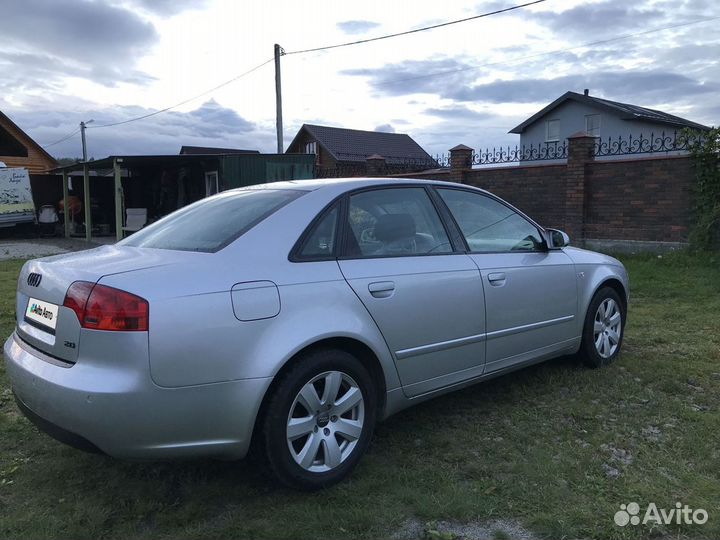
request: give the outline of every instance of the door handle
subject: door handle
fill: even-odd
[[[501,272],[488,273],[488,280],[491,285],[498,286],[504,285],[506,281],[506,273]]]
[[[371,295],[376,298],[386,298],[391,296],[394,292],[395,286],[394,282],[390,281],[385,281],[381,282],[373,282],[368,285],[368,289]]]

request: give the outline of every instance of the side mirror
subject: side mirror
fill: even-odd
[[[551,249],[556,249],[564,247],[570,245],[570,239],[568,235],[564,232],[556,229],[547,229],[548,243],[548,247]]]

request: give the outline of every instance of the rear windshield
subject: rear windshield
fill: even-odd
[[[303,191],[263,189],[259,190],[242,190],[223,193],[197,202],[183,208],[142,229],[119,243],[126,246],[202,252],[214,252],[223,248],[283,206],[302,195]]]

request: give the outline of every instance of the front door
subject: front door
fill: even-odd
[[[573,347],[577,342],[577,292],[575,268],[570,258],[560,250],[548,250],[537,227],[510,207],[485,194],[458,189],[437,189],[453,215],[469,247],[471,259],[475,262],[482,276],[486,306],[486,373],[498,370],[533,359],[554,354]]]
[[[478,268],[467,255],[453,252],[447,233],[426,190],[421,187],[407,187],[364,191],[350,195],[344,256],[338,262],[347,281],[378,325],[393,355],[404,391],[409,396],[415,396],[483,374],[484,361],[485,310],[482,285]]]

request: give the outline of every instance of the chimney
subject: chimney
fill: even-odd
[[[587,89],[584,89],[584,94],[585,96],[589,96],[589,89],[585,88]]]

